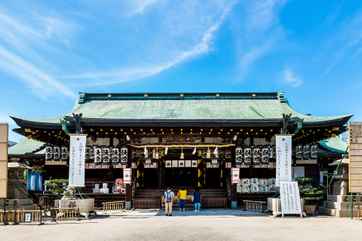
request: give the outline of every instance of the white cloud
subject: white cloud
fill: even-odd
[[[74,93],[65,86],[60,82],[53,77],[36,66],[27,61],[21,57],[11,52],[0,46],[0,69],[20,79],[30,87],[40,96],[46,96],[50,94],[62,94],[69,97],[75,97]]]
[[[240,80],[244,79],[253,67],[258,61],[266,56],[273,50],[275,46],[283,37],[283,30],[279,23],[278,16],[279,11],[286,1],[284,0],[255,0],[253,1],[249,1],[244,3],[243,7],[245,10],[244,16],[237,15],[232,18],[232,29],[235,35],[236,51],[237,57],[239,60],[239,68],[238,79]]]
[[[283,70],[283,82],[288,85],[295,88],[300,86],[303,85],[304,82],[291,68],[287,67]]]
[[[145,10],[160,1],[158,0],[132,0],[131,2],[133,5],[133,7],[129,14],[130,15],[139,15],[143,14]]]
[[[323,60],[325,67],[321,77],[325,77],[329,74],[341,63],[346,59],[354,59],[358,57],[362,54],[362,18],[362,11],[360,11],[351,17],[340,27],[334,27],[336,30],[326,43],[322,43],[325,46],[324,51],[320,51],[322,58],[328,55],[328,60]]]
[[[203,33],[199,41],[195,45],[188,49],[177,53],[171,58],[166,61],[145,66],[141,66],[122,68],[110,70],[100,70],[71,75],[67,75],[62,77],[64,79],[78,80],[87,79],[87,83],[82,86],[89,86],[112,85],[128,81],[140,79],[156,75],[173,67],[196,57],[208,53],[211,49],[213,39],[219,29],[232,9],[238,1],[234,0],[225,6],[219,18],[208,27]]]
[[[68,97],[75,97],[74,93],[61,82],[54,78],[51,74],[44,70],[49,68],[53,65],[45,60],[44,56],[39,52],[53,51],[56,49],[53,45],[54,42],[60,42],[67,43],[69,34],[73,29],[73,25],[68,23],[57,17],[41,15],[34,15],[26,21],[21,20],[21,18],[12,16],[5,10],[0,8],[0,42],[0,71],[5,72],[28,85],[34,92],[38,96],[44,99],[50,95],[55,94],[61,94]]]

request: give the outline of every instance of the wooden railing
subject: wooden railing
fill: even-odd
[[[243,206],[245,211],[262,212],[264,212],[266,210],[267,206],[267,202],[265,201],[261,201],[247,200],[243,200]]]
[[[114,201],[112,202],[103,202],[102,204],[102,208],[104,212],[111,211],[117,211],[124,210],[125,208],[125,202],[123,201]]]
[[[62,221],[75,220],[79,220],[80,218],[80,214],[78,209],[76,208],[56,208],[51,210],[55,211],[54,212],[56,222],[57,221]]]
[[[33,223],[41,224],[43,223],[42,214],[42,210],[9,210],[3,211],[5,210],[0,210],[0,223],[9,224]]]

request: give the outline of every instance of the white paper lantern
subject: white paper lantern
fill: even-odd
[[[126,147],[122,147],[120,151],[120,162],[126,164],[124,163],[128,163],[128,148]]]

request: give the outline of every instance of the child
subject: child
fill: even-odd
[[[178,192],[179,201],[179,205],[180,211],[184,212],[185,210],[185,204],[187,197],[187,192],[186,188],[181,188]]]
[[[201,197],[200,192],[198,188],[196,188],[194,192],[193,198],[194,210],[195,212],[199,212],[200,211],[201,203]]]

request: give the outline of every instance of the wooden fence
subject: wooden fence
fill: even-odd
[[[54,208],[53,210],[52,208],[53,214],[55,217],[55,221],[61,221],[76,220],[80,220],[80,213],[78,209],[76,208]]]
[[[41,224],[43,223],[42,210],[9,210],[3,211],[5,210],[0,210],[0,223],[9,224],[17,224],[30,223]]]
[[[108,214],[112,214],[114,212],[121,211],[125,210],[125,202],[123,201],[115,201],[111,202],[103,202],[102,205],[102,209],[104,213]]]

